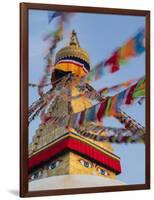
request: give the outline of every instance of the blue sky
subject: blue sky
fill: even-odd
[[[119,47],[132,36],[141,28],[145,26],[145,17],[130,16],[101,14],[76,13],[72,18],[66,29],[63,40],[57,45],[56,52],[67,44],[71,30],[74,29],[76,30],[81,47],[85,49],[89,53],[91,62],[91,68],[100,61],[101,61],[109,57],[113,51]],[[42,76],[45,65],[45,61],[43,58],[47,49],[47,44],[43,40],[44,35],[49,31],[54,31],[57,19],[54,19],[52,23],[48,25],[47,11],[35,10],[30,10],[29,13],[29,83],[38,83]],[[113,145],[115,153],[121,157],[122,173],[118,177],[119,180],[129,184],[140,184],[145,182],[145,146],[142,144],[131,144],[127,145],[121,144]],[[132,59],[117,72],[113,74],[107,74],[97,81],[91,83],[97,90],[104,87],[108,87],[132,79],[142,77],[145,73],[145,54],[144,54]],[[145,124],[145,105],[140,106],[136,104],[132,106],[124,106],[123,110],[144,126]],[[104,126],[119,127],[123,126],[113,118],[104,118],[103,122]],[[35,119],[29,126],[29,143],[31,140],[39,123],[39,119]],[[29,105],[38,98],[37,89],[29,88]]]

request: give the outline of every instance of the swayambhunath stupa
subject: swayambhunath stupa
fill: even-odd
[[[139,30],[135,36],[130,39],[121,47],[112,54],[109,58],[95,66],[91,68],[91,58],[80,42],[80,36],[75,29],[71,31],[69,41],[63,47],[56,51],[57,44],[63,39],[63,34],[67,21],[72,17],[72,13],[49,12],[49,24],[56,18],[59,18],[57,29],[52,36],[50,32],[43,40],[51,40],[49,48],[49,52],[45,58],[47,63],[45,71],[45,74],[38,85],[29,83],[29,87],[38,88],[39,98],[29,106],[29,124],[39,116],[40,120],[35,132],[29,145],[29,160],[28,164],[29,174],[29,191],[70,188],[123,185],[128,184],[124,181],[120,181],[118,177],[123,171],[121,160],[114,149],[114,145],[144,143],[145,139],[145,128],[128,114],[121,108],[121,104],[131,105],[135,103],[142,105],[145,99],[145,77],[143,76],[138,79],[133,79],[113,86],[109,88],[103,88],[98,90],[91,84],[91,80],[97,80],[102,77],[104,68],[110,67],[109,73],[114,73],[120,70],[125,61],[143,53],[145,49],[143,40],[145,36],[144,29]],[[103,120],[104,116],[111,117],[115,119],[123,127],[110,127],[105,126]],[[108,91],[116,91],[116,94],[109,96]],[[43,90],[47,86],[49,90]]]

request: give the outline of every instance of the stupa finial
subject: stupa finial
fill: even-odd
[[[75,31],[76,30],[72,30],[70,38],[70,42],[69,45],[71,46],[75,46],[80,47],[79,41],[78,40],[77,35]]]

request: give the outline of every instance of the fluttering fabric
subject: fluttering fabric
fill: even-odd
[[[140,29],[135,36],[131,38],[123,45],[119,48],[115,50],[109,58],[105,59],[98,64],[94,67],[91,70],[88,77],[88,80],[96,80],[100,79],[105,73],[107,68],[109,73],[114,73],[120,70],[121,67],[127,63],[130,59],[135,57],[138,56],[144,52],[145,52],[145,46],[144,42],[145,36],[145,31],[144,29]]]
[[[68,23],[68,21],[67,19],[70,14],[70,13],[57,12],[51,13],[53,12],[49,12],[48,15],[48,23],[50,23],[55,17],[59,17],[60,18],[56,26],[56,30],[55,30],[52,32],[51,32],[44,37],[43,40],[48,42],[49,43],[49,47],[47,53],[44,58],[47,64],[46,65],[44,72],[44,74],[41,79],[39,85],[38,90],[38,94],[41,96],[43,96],[44,92],[42,85],[46,84],[47,80],[51,77],[52,70],[53,72],[54,67],[52,63],[52,58],[54,51],[57,46],[58,42],[62,40],[63,36],[64,29],[64,25]]]
[[[110,67],[110,72],[113,73],[119,70],[121,65],[125,64],[129,59],[141,54],[142,53],[145,51],[144,42],[145,33],[144,29],[140,29],[138,33],[121,47],[113,53],[111,57],[105,61],[104,65]]]
[[[97,113],[97,119],[100,123],[102,120],[103,116],[105,112],[108,101],[108,99],[106,99],[106,100],[101,102],[99,109]]]
[[[59,12],[48,12],[48,23],[50,24],[54,18],[59,18],[56,30],[48,33],[42,40],[49,42],[49,48],[47,53],[44,58],[47,62],[44,75],[38,84],[28,84],[33,87],[38,87],[40,98],[36,103],[31,106],[29,110],[30,122],[37,116],[40,114],[40,116],[42,123],[46,123],[50,120],[52,124],[61,121],[67,116],[62,112],[62,116],[50,116],[46,113],[46,109],[49,103],[51,104],[53,100],[61,98],[69,101],[71,106],[72,106],[67,114],[73,111],[74,116],[73,117],[74,121],[73,127],[76,128],[84,127],[84,122],[102,122],[103,117],[107,117],[114,116],[118,121],[124,125],[127,131],[131,131],[132,134],[122,135],[125,131],[118,132],[112,128],[114,135],[101,136],[93,134],[90,132],[78,129],[78,133],[85,137],[88,137],[97,141],[104,141],[120,143],[137,142],[144,142],[144,137],[145,133],[144,128],[121,110],[121,105],[132,105],[136,100],[141,106],[145,99],[145,77],[144,77],[137,81],[131,80],[121,84],[116,85],[110,88],[104,88],[99,91],[100,99],[105,94],[112,92],[116,92],[120,89],[126,87],[126,89],[113,96],[107,97],[95,105],[92,105],[90,101],[91,98],[98,100],[97,95],[94,90],[82,93],[78,98],[78,96],[74,97],[70,94],[67,95],[61,91],[67,89],[63,86],[66,84],[61,84],[60,87],[55,87],[53,93],[44,94],[43,89],[44,86],[48,86],[47,81],[48,77],[50,77],[54,69],[56,79],[60,79],[67,76],[70,72],[75,75],[81,78],[87,75],[87,80],[97,80],[104,76],[106,69],[107,69],[109,73],[114,73],[121,69],[121,67],[125,64],[132,58],[141,54],[145,51],[145,46],[144,41],[145,37],[145,33],[144,29],[139,30],[135,36],[131,38],[122,46],[114,51],[111,56],[98,64],[90,71],[90,65],[83,60],[73,57],[66,57],[56,62],[55,66],[52,65],[52,57],[55,49],[58,43],[63,37],[64,25],[67,21],[67,13]],[[31,116],[32,112],[35,114]]]
[[[131,86],[117,94],[113,96],[107,98],[101,102],[95,105],[88,109],[84,110],[83,114],[82,112],[81,122],[83,123],[85,120],[90,121],[91,119],[94,121],[98,121],[98,122],[102,121],[103,116],[112,116],[116,117],[119,116],[120,108],[123,105],[130,105],[134,103],[137,98],[141,98],[143,94],[143,92],[142,91],[139,95],[139,91],[141,91],[144,89],[145,83],[145,79],[144,77],[140,79],[135,83]],[[134,96],[133,94],[135,93],[138,92],[138,95]],[[76,115],[81,115],[81,113],[76,113]],[[81,124],[80,122],[79,124]],[[144,94],[145,96],[145,93]],[[77,120],[77,117],[76,118]]]
[[[53,12],[49,11],[48,14],[48,23],[50,23],[54,18],[64,15],[64,13],[59,11]]]
[[[111,92],[116,92],[121,89],[129,87],[129,86],[135,82],[137,81],[135,80],[131,80],[124,82],[113,86],[106,88],[108,87],[99,90],[100,95],[102,96],[106,95]]]
[[[145,84],[145,77],[143,78],[139,81],[137,86],[134,91],[133,96],[133,98],[144,97],[145,95],[145,89],[146,85]]]
[[[137,85],[137,83],[132,86],[130,88],[127,93],[125,104],[131,104],[131,103],[133,100],[133,94],[135,89]]]
[[[73,93],[74,89],[76,92],[71,94],[67,94],[67,99],[71,100],[71,105],[74,113],[78,115],[80,115],[82,110],[83,112],[84,110],[84,118],[83,115],[80,121],[82,122],[78,123],[75,124],[82,124],[85,120],[88,121],[96,121],[101,122],[103,117],[106,116],[110,117],[111,116],[118,116],[120,108],[123,105],[132,105],[136,100],[139,101],[138,99],[140,99],[145,96],[145,77],[143,77],[130,86],[126,89],[113,96],[108,97],[104,98],[101,102],[95,105],[92,105],[90,98],[96,98],[97,100],[96,94],[92,91],[88,92],[88,93],[84,91],[82,92],[78,90],[80,89],[74,88]],[[64,77],[56,86],[49,96],[47,99],[53,99],[53,97],[59,95],[59,97],[66,99],[65,98],[65,92],[61,92],[66,89],[62,87],[64,83],[64,80],[66,83],[66,77]],[[35,116],[30,120],[33,120],[40,112],[42,107],[40,106],[46,106],[44,105],[48,104],[46,100],[41,103],[37,103],[30,107],[30,114],[36,111],[36,112]],[[75,117],[78,118],[79,120],[79,117]],[[44,96],[43,99],[45,98]]]
[[[144,143],[145,141],[145,132],[140,132],[143,130],[138,129],[135,134],[134,134],[130,132],[129,133],[127,129],[125,129],[117,130],[116,128],[112,128],[113,134],[111,135],[107,135],[105,136],[92,133],[87,131],[88,130],[81,130],[78,127],[77,131],[79,134],[83,136],[91,139],[95,141],[109,142],[112,143]],[[126,133],[127,131],[127,135]]]

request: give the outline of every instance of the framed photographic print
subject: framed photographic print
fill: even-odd
[[[21,113],[20,124],[21,129],[20,140],[20,197],[26,197],[52,195],[115,191],[149,189],[150,185],[150,11],[87,7],[44,4],[20,3],[20,93],[21,100],[20,109]]]

